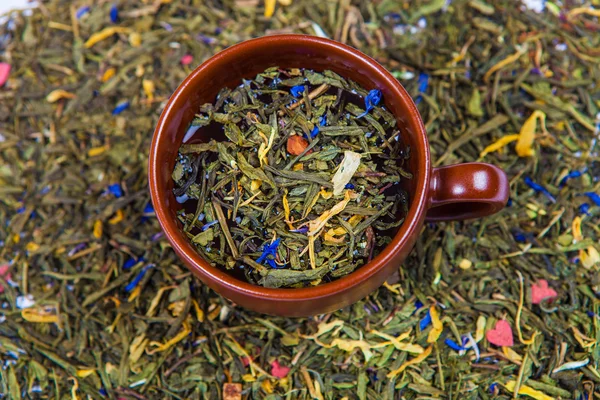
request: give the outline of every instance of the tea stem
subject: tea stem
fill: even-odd
[[[308,94],[308,99],[312,100],[328,90],[329,89],[329,85],[324,83],[325,84],[323,84],[316,88]],[[304,103],[304,98],[289,106],[289,110],[293,110],[298,107]]]
[[[222,229],[228,244],[231,250],[234,259],[239,259],[239,254],[238,250],[229,230],[225,216],[219,203],[213,198],[211,202],[215,211],[216,216],[219,222],[221,229]]]

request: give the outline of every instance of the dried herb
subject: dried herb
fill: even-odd
[[[600,293],[598,217],[600,213],[599,106],[600,94],[598,5],[592,2],[470,0],[290,1],[258,0],[109,2],[45,0],[28,15],[13,12],[0,25],[0,374],[0,398],[212,399],[305,399],[530,398],[597,399],[600,395]],[[325,36],[350,44],[377,60],[399,79],[418,103],[427,130],[434,166],[480,160],[501,166],[510,175],[511,201],[505,210],[484,220],[426,225],[412,254],[381,289],[354,305],[330,314],[301,319],[260,316],[225,300],[192,277],[163,238],[147,193],[146,164],[152,133],[165,100],[194,67],[223,48],[253,37],[290,32]],[[333,120],[327,122],[305,150],[286,164],[314,162],[318,156],[339,157],[343,152],[330,147],[316,151],[326,136],[334,138],[341,130],[328,131]],[[501,348],[488,341],[485,333],[496,329],[498,321],[507,321],[513,333],[513,346]],[[315,198],[321,186],[311,181],[288,191],[288,199]],[[85,48],[88,39],[110,27],[127,28]],[[190,152],[217,152],[238,162],[223,140],[226,152],[218,151],[216,141]],[[377,211],[348,203],[344,212],[371,218]],[[555,201],[526,184],[525,176],[549,192]],[[197,240],[210,243],[215,230],[209,225]],[[526,123],[536,110],[546,115],[534,127]],[[326,84],[345,90],[339,76],[329,75]],[[219,220],[210,207],[204,224]],[[352,231],[338,214],[331,221]],[[523,132],[523,158],[515,149]],[[114,116],[113,110],[126,101],[130,105]],[[302,232],[278,236],[284,243]],[[286,92],[303,82],[289,81]],[[282,204],[282,192],[270,205]],[[129,293],[124,289],[135,280],[137,284]],[[345,136],[362,134],[353,127]],[[358,121],[366,124],[373,111]],[[285,151],[287,142],[273,144]],[[290,252],[289,264],[299,263]]]
[[[346,275],[373,258],[391,239],[390,235],[401,225],[408,206],[408,196],[401,188],[403,180],[412,178],[412,174],[403,168],[410,153],[402,143],[402,132],[396,128],[396,120],[383,106],[379,89],[366,90],[330,71],[319,72],[297,68],[285,70],[273,67],[233,89],[225,88],[218,94],[214,104],[203,104],[185,135],[172,176],[175,183],[174,194],[182,205],[178,215],[190,239],[209,262],[253,283],[269,287],[299,287],[315,285]],[[193,143],[208,139],[208,143]]]

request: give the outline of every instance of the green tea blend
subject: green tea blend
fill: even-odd
[[[42,0],[29,13],[9,13],[0,18],[0,399],[162,399],[375,400],[600,399],[600,114],[600,3],[596,0],[301,0]],[[426,127],[434,167],[472,161],[490,162],[505,170],[510,180],[510,202],[499,214],[475,221],[425,224],[411,255],[380,289],[354,305],[329,314],[299,319],[259,315],[224,299],[196,280],[175,254],[160,229],[148,195],[147,163],[152,133],[168,97],[195,67],[225,48],[251,38],[280,33],[299,33],[327,37],[351,45],[377,60],[397,78],[415,100]],[[360,88],[330,72],[273,69],[224,92],[199,111],[175,172],[177,196],[188,196],[178,217],[204,258],[244,280],[283,287],[323,283],[368,261],[394,232],[410,199],[402,199],[401,184],[410,182],[400,160],[410,154],[380,101],[367,113],[365,99],[373,87]],[[360,154],[360,165],[338,195],[333,192],[336,169],[351,153]],[[340,204],[345,205],[314,236],[314,269],[308,251],[310,223]],[[305,98],[325,83],[328,88],[307,103]],[[285,275],[284,279],[260,274],[263,270]],[[292,284],[289,277],[315,275]]]
[[[251,282],[270,287],[300,287],[314,285],[346,275],[373,258],[376,251],[391,241],[390,235],[402,223],[408,207],[408,195],[400,186],[401,179],[411,179],[411,173],[403,168],[411,148],[403,146],[394,116],[380,106],[381,93],[378,89],[366,90],[330,71],[318,72],[300,69],[282,70],[274,66],[232,90],[223,88],[214,104],[204,104],[185,135],[172,176],[176,184],[173,193],[184,207],[179,214],[184,230],[204,258]],[[195,135],[200,139],[209,135],[226,138],[192,145]],[[363,99],[365,110],[356,104]]]

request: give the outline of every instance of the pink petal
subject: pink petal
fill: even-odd
[[[5,265],[0,265],[0,277],[3,277],[8,271],[10,266],[8,265],[10,264],[3,264]]]
[[[185,54],[181,59],[181,64],[183,65],[187,65],[191,64],[193,60],[193,56],[189,54]]]
[[[277,378],[281,379],[286,377],[290,370],[290,368],[289,367],[281,366],[276,359],[271,364],[271,375],[272,375]]]
[[[0,62],[0,86],[4,85],[8,79],[10,73],[11,67],[11,65],[7,63],[2,62],[1,64]]]

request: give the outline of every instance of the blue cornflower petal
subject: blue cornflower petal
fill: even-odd
[[[118,115],[124,111],[124,110],[128,109],[130,105],[129,101],[125,101],[120,103],[113,109],[112,114],[113,115]]]
[[[310,133],[311,138],[314,138],[320,131],[320,127],[325,125],[327,121],[326,120],[326,116],[322,116],[319,120],[319,124],[314,126]]]
[[[349,189],[351,190],[355,188],[355,185],[351,183],[349,183],[345,185],[345,189]]]
[[[212,221],[207,223],[200,228],[202,229],[200,230],[205,231],[211,227],[219,223],[219,221],[218,220],[214,220]]]
[[[143,211],[144,214],[148,214],[153,213],[155,212],[154,208],[151,202],[148,202],[145,207]]]
[[[382,94],[380,90],[376,89],[372,89],[367,95],[365,98],[365,107],[366,107],[365,111],[355,118],[361,118],[366,115],[374,108],[374,106],[378,105],[382,98]]]
[[[81,6],[76,12],[76,18],[79,19],[85,15],[86,14],[90,12],[90,7],[88,6]]]
[[[429,75],[425,73],[420,73],[418,79],[418,89],[419,93],[423,93],[427,91],[429,80]],[[420,95],[419,95],[416,100],[416,104],[419,104],[422,100],[422,96]]]
[[[263,251],[261,255],[256,261],[259,264],[265,262],[263,261],[267,261],[267,263],[273,267],[272,265],[274,264],[274,260],[271,260],[266,257],[271,256],[274,258],[276,255],[277,249],[280,243],[281,239],[279,238],[278,238],[270,244],[265,244],[263,247]],[[273,263],[269,262],[273,261]]]
[[[153,264],[149,264],[143,268],[125,288],[125,292],[130,292],[134,290],[143,278],[149,268],[153,267]]]
[[[308,226],[304,226],[302,227],[294,230],[290,230],[290,232],[295,233],[300,233],[304,234],[308,232]]]
[[[430,313],[428,311],[425,317],[420,321],[419,326],[421,331],[423,331],[426,327],[430,325],[432,321]]]
[[[416,309],[418,309],[422,308],[424,304],[419,300],[416,300],[414,304]]]
[[[179,196],[176,197],[176,201],[180,204],[182,204],[189,200],[189,196],[188,195],[184,193],[183,195]]]
[[[107,396],[108,393],[107,392],[105,388],[104,387],[100,388],[99,393],[99,394],[103,396]]]
[[[112,23],[114,23],[118,22],[119,17],[118,14],[118,9],[116,5],[114,3],[111,7],[109,15],[110,15],[110,19]]]
[[[446,345],[456,351],[461,351],[466,349],[452,340],[448,338],[446,338],[444,342]]]
[[[315,125],[313,129],[312,129],[310,133],[311,137],[312,138],[313,138],[318,134],[320,130],[318,125]]]
[[[560,188],[564,187],[564,186],[569,179],[581,177],[585,172],[586,171],[585,169],[582,171],[575,171],[568,173],[565,177],[561,179],[559,186]]]
[[[540,185],[532,181],[530,177],[525,177],[524,180],[525,184],[531,188],[536,192],[544,194],[547,197],[554,203],[556,202],[555,198],[553,196],[547,189]]]
[[[593,201],[596,206],[600,206],[600,195],[594,192],[585,192],[584,195],[585,195],[592,201]]]
[[[428,87],[429,77],[429,75],[425,73],[420,73],[418,79],[418,85],[419,85],[418,89],[420,93],[422,93],[426,91]]]
[[[496,391],[498,385],[496,384],[498,383],[492,383],[489,388],[489,392],[492,394],[494,394]]]
[[[123,196],[123,193],[121,187],[119,183],[115,183],[108,186],[108,191],[113,194],[116,198],[119,198]]]
[[[296,85],[298,86],[293,86],[290,90],[290,94],[295,97],[299,97],[304,91],[305,89],[304,85]]]
[[[590,207],[590,204],[588,203],[584,203],[579,206],[579,211],[581,214],[590,215],[589,211]]]
[[[145,259],[142,257],[138,258],[138,259],[131,257],[125,262],[123,266],[123,270],[127,270],[131,268],[139,262],[143,261]]]
[[[20,208],[16,210],[17,214],[19,214],[23,213],[26,209],[25,207],[20,207]]]
[[[516,242],[522,243],[526,242],[527,238],[525,234],[522,232],[515,232],[513,235],[514,238]]]

